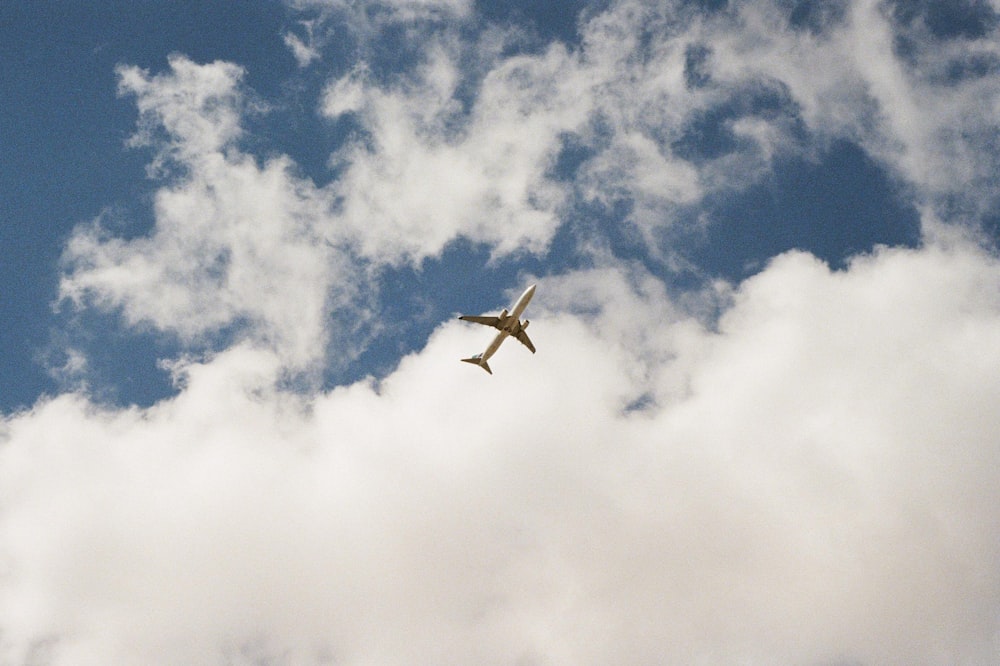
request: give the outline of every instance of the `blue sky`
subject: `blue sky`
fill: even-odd
[[[696,663],[995,663],[1000,632],[1000,526],[994,517],[1000,466],[1000,264],[995,249],[1000,196],[1000,8],[995,1],[887,2],[864,0],[475,2],[471,0],[278,0],[266,2],[5,2],[0,8],[0,321],[0,663]],[[528,313],[538,354],[504,346],[489,376],[456,362],[488,344],[489,333],[455,321],[455,314],[498,311],[534,281],[539,291]],[[146,622],[129,617],[137,602],[150,610]]]
[[[169,54],[182,54],[196,62],[231,61],[245,68],[245,85],[270,111],[252,120],[247,146],[258,157],[287,153],[304,175],[323,185],[336,177],[328,159],[350,130],[320,118],[317,108],[325,77],[346,71],[364,56],[390,76],[413,66],[418,54],[398,55],[391,35],[362,46],[346,30],[337,34],[322,67],[300,71],[282,35],[296,33],[298,22],[320,13],[318,9],[297,12],[273,1],[248,5],[146,4],[10,3],[3,10],[5,60],[12,64],[5,83],[3,122],[8,168],[4,171],[5,233],[3,270],[5,326],[2,363],[8,381],[0,403],[7,412],[29,406],[40,396],[62,389],[46,366],[59,360],[61,344],[87,345],[96,387],[114,403],[147,405],[170,392],[169,378],[155,366],[157,358],[177,351],[170,340],[93,313],[54,313],[63,245],[75,226],[105,214],[116,234],[127,238],[147,233],[151,223],[150,199],[158,183],[145,174],[149,151],[125,146],[137,122],[133,103],[117,94],[116,67],[125,64],[162,72]],[[634,203],[626,197],[607,207],[579,203],[565,212],[563,236],[573,237],[576,220],[589,229],[603,228],[616,256],[644,261],[664,280],[686,286],[714,276],[737,281],[760,269],[769,258],[789,249],[806,249],[839,269],[850,255],[867,252],[876,244],[915,246],[919,239],[918,213],[904,198],[897,177],[846,137],[804,155],[796,153],[775,160],[766,176],[744,188],[714,193],[677,215],[683,221],[658,241],[692,263],[693,276],[673,272],[619,227]],[[538,256],[504,259],[479,270],[489,249],[459,243],[443,257],[430,257],[422,270],[384,277],[386,317],[413,317],[413,299],[435,302],[435,319],[485,301],[493,304],[516,280],[518,262],[527,260],[533,273],[554,272],[580,261],[569,238]],[[537,51],[554,39],[578,46],[577,17],[601,7],[571,2],[536,7],[533,3],[483,3],[462,29],[472,35],[493,25],[514,26],[523,32],[510,48]],[[795,114],[772,90],[746,90],[721,105],[693,115],[673,144],[674,152],[696,162],[735,150],[725,124],[742,115]],[[437,320],[412,323],[370,343],[361,359],[329,375],[329,383],[389,371],[402,353],[419,347]],[[591,150],[568,134],[553,169],[570,184]],[[822,15],[822,4],[798,3],[789,21]],[[706,230],[691,220],[707,213],[715,220]],[[953,20],[973,21],[978,14],[955,10]],[[928,16],[941,24],[951,15],[934,8]],[[414,283],[402,290],[392,283]]]
[[[280,94],[281,80],[295,73],[295,61],[281,43],[280,32],[288,17],[278,3],[262,3],[246,8],[229,3],[207,8],[200,3],[176,4],[20,2],[4,4],[2,20],[4,59],[9,68],[4,80],[3,134],[5,147],[3,248],[4,320],[16,324],[4,326],[3,375],[8,377],[1,400],[5,411],[29,405],[41,394],[59,390],[43,367],[53,330],[66,325],[51,315],[57,297],[58,263],[64,242],[74,226],[114,209],[125,234],[143,233],[150,223],[149,200],[153,187],[145,175],[146,154],[124,147],[135,126],[135,107],[117,96],[116,65],[126,63],[155,68],[164,66],[168,54],[179,52],[204,61],[226,58],[248,63],[249,79],[265,94]],[[123,339],[118,354],[130,356],[125,364],[109,359],[108,381],[118,382],[134,362],[145,369],[143,382],[157,382],[150,374],[149,345]],[[147,401],[163,387],[139,386],[137,398],[122,394],[117,399]]]

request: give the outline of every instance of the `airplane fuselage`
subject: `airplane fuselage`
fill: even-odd
[[[522,294],[509,313],[505,310],[501,313],[501,329],[490,344],[482,354],[481,357],[485,362],[496,352],[508,336],[515,334],[524,326],[520,320],[520,316],[524,311],[534,294],[536,285],[531,285]]]
[[[524,331],[530,323],[526,320],[522,322],[520,318],[534,294],[536,285],[530,285],[522,294],[509,312],[505,308],[496,318],[490,317],[460,317],[478,323],[485,323],[493,326],[499,331],[484,352],[464,361],[476,364],[493,374],[487,362],[509,336],[516,336],[534,353],[534,348]]]

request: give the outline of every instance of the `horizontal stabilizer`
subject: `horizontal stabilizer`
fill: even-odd
[[[470,363],[476,365],[483,368],[487,372],[491,375],[493,374],[487,362],[483,360],[480,356],[475,356],[473,357],[464,359],[460,359],[464,362]]]

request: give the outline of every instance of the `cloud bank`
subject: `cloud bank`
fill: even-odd
[[[62,395],[5,421],[1,459],[5,593],[0,607],[7,661],[20,664],[43,652],[55,663],[470,663],[742,662],[763,663],[988,663],[995,655],[1000,599],[996,405],[1000,397],[1000,262],[966,244],[947,248],[884,251],[835,274],[806,254],[785,255],[736,291],[715,332],[682,315],[651,276],[610,268],[563,275],[539,286],[537,357],[507,349],[496,377],[486,378],[455,362],[456,351],[474,347],[482,337],[457,324],[442,325],[423,348],[380,383],[364,382],[306,396],[276,389],[276,355],[243,346],[177,369],[181,393],[146,410],[96,407],[81,395]]]
[[[147,408],[107,407],[81,391],[49,397],[0,421],[0,663],[22,664],[839,663],[989,664],[1000,654],[1000,525],[996,473],[1000,466],[1000,261],[974,230],[995,208],[995,20],[953,34],[937,29],[928,15],[877,2],[759,4],[710,12],[682,3],[621,2],[582,14],[577,44],[540,44],[514,29],[479,25],[467,3],[405,2],[358,14],[352,3],[325,3],[306,41],[286,39],[302,67],[321,67],[324,31],[361,17],[382,17],[353,33],[371,41],[390,23],[410,25],[421,57],[406,71],[387,72],[372,51],[331,76],[316,101],[319,114],[358,128],[331,157],[332,182],[320,185],[300,176],[290,156],[257,157],[245,141],[246,115],[258,113],[237,65],[171,58],[164,73],[121,67],[120,91],[138,105],[136,144],[151,149],[155,227],[146,237],[118,239],[98,222],[79,228],[66,245],[61,295],[74,306],[120,312],[124,323],[175,337],[186,353],[169,361],[178,393]],[[617,256],[573,213],[628,204],[618,224],[637,232],[650,255],[668,253],[658,235],[720,193],[742,190],[768,176],[783,156],[815,157],[837,139],[853,141],[892,174],[925,221],[920,248],[872,248],[835,272],[806,252],[785,252],[739,285],[708,281],[687,292],[637,258]],[[287,382],[357,352],[348,342],[373,321],[382,268],[433,261],[457,238],[487,246],[497,261],[547,255],[559,230],[574,229],[579,265],[541,276],[531,318],[538,355],[504,348],[490,378],[455,361],[482,344],[482,332],[447,321],[387,376],[329,388]]]

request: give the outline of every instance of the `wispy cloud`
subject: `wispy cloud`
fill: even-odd
[[[321,53],[316,44],[316,40],[313,29],[314,21],[303,21],[299,23],[305,30],[307,39],[303,39],[293,32],[289,31],[284,34],[283,39],[285,44],[291,51],[297,62],[300,67],[306,67],[321,57]]]
[[[419,256],[434,255],[448,237],[459,234],[508,248],[512,238],[542,247],[568,202],[629,203],[631,222],[644,232],[670,226],[708,194],[744,189],[771,174],[776,160],[820,155],[835,140],[857,143],[916,195],[916,200],[954,214],[956,201],[974,217],[996,208],[993,108],[998,98],[993,31],[977,37],[938,38],[917,21],[903,22],[881,3],[845,3],[832,10],[790,11],[782,5],[759,4],[702,12],[690,4],[623,1],[581,23],[579,44],[521,51],[516,38],[508,35],[506,50],[471,52],[459,36],[468,23],[443,24],[413,33],[419,67],[391,78],[347,73],[330,84],[324,108],[331,117],[354,111],[365,130],[364,149],[346,149],[339,157],[348,169],[343,183],[346,209],[400,238],[399,250]],[[532,225],[499,237],[487,227],[489,218],[510,219]],[[552,172],[567,145],[582,155],[571,174]],[[505,43],[501,34],[485,29],[482,44]],[[419,172],[427,179],[419,193],[408,191],[421,181],[404,176]],[[451,189],[469,193],[457,201]],[[483,211],[483,200],[499,204]],[[418,246],[406,237],[428,239]]]
[[[158,173],[176,173],[155,195],[155,228],[150,236],[124,241],[107,234],[99,222],[81,227],[70,240],[63,257],[67,270],[60,286],[61,296],[79,305],[91,304],[104,308],[120,308],[129,325],[145,324],[176,335],[186,344],[213,350],[215,336],[227,332],[275,350],[294,369],[322,358],[328,338],[327,319],[345,300],[352,301],[352,281],[330,213],[331,203],[327,195],[295,175],[292,163],[282,156],[260,163],[237,146],[243,131],[240,111],[246,104],[237,67],[218,63],[199,66],[182,57],[173,57],[168,72],[154,76],[131,67],[120,70],[122,91],[135,96],[140,110],[140,132],[132,142],[152,146]]]
[[[560,133],[584,120],[587,107],[575,104],[573,91],[581,85],[566,49],[554,47],[541,57],[508,59],[492,69],[482,82],[474,108],[467,113],[456,98],[456,89],[462,81],[457,52],[445,43],[436,44],[413,76],[386,87],[371,82],[362,69],[336,81],[327,90],[324,109],[331,117],[353,112],[365,131],[364,139],[346,147],[335,157],[345,170],[335,187],[342,204],[342,221],[358,235],[361,253],[387,264],[402,259],[416,261],[439,254],[448,242],[460,236],[490,245],[504,255],[520,249],[543,251],[559,224],[558,209],[565,196],[564,188],[547,177],[560,148]]]

